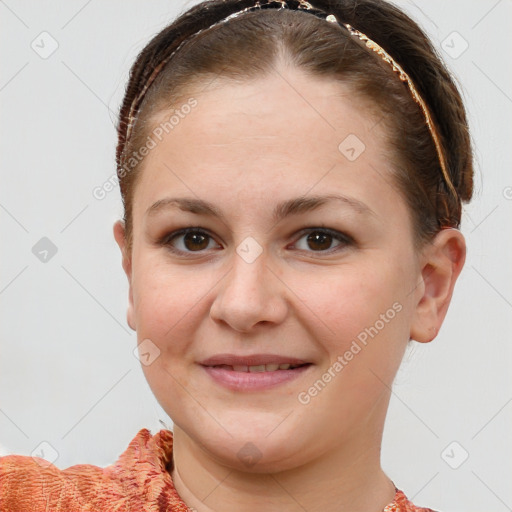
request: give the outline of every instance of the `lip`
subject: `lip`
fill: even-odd
[[[291,356],[272,354],[255,354],[242,356],[228,353],[223,353],[212,356],[200,362],[199,364],[206,367],[210,367],[222,365],[235,366],[235,365],[252,366],[267,364],[284,364],[289,363],[293,365],[310,363],[310,361],[300,359]],[[287,370],[279,370],[283,372]]]
[[[268,372],[241,372],[228,369],[224,367],[202,366],[206,373],[218,384],[228,389],[236,391],[257,391],[269,389],[285,384],[300,377],[310,370],[314,365],[308,363],[306,366],[302,366],[295,369],[270,371]]]

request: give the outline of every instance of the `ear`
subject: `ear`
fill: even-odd
[[[432,341],[436,337],[443,322],[449,306],[456,281],[464,265],[466,253],[466,246],[464,236],[457,228],[447,228],[440,231],[429,245],[425,248],[421,258],[421,274],[420,283],[418,287],[419,297],[411,325],[410,338],[423,343]]]
[[[122,266],[128,279],[129,285],[129,303],[127,313],[127,322],[131,329],[135,331],[136,327],[134,312],[132,285],[132,267],[131,254],[128,253],[127,249],[125,233],[125,226],[123,220],[119,220],[114,223],[113,229],[114,237],[122,253]]]

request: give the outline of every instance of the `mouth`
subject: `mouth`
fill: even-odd
[[[207,358],[198,363],[204,366],[211,367],[225,366],[234,369],[234,371],[251,371],[250,368],[255,368],[255,371],[265,371],[261,367],[265,367],[267,371],[276,371],[279,369],[288,369],[291,367],[297,367],[312,362],[305,359],[301,359],[291,356],[266,353],[241,355],[232,353],[220,353]],[[240,368],[240,370],[235,369]]]
[[[267,354],[240,356],[232,354],[219,354],[199,363],[211,381],[225,389],[238,392],[254,392],[263,391],[286,385],[297,379],[304,378],[302,374],[309,374],[314,364],[297,358]]]
[[[239,372],[255,373],[268,372],[284,371],[289,370],[294,370],[302,367],[311,365],[311,363],[295,364],[287,363],[283,363],[279,364],[275,363],[273,364],[247,365],[229,365],[225,364],[217,365],[204,365],[207,367],[214,368],[218,368],[230,371]]]

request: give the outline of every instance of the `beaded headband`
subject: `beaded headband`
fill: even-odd
[[[426,104],[417,90],[412,80],[399,64],[380,46],[361,32],[346,23],[340,23],[335,16],[312,6],[307,0],[256,0],[255,5],[244,8],[205,28],[197,31],[183,40],[174,51],[163,60],[153,71],[142,90],[132,103],[128,116],[128,126],[126,132],[125,143],[129,140],[136,114],[147,91],[154,81],[159,73],[177,51],[193,36],[226,22],[247,12],[267,8],[290,8],[289,3],[294,2],[298,11],[309,12],[330,22],[346,28],[351,36],[357,37],[371,50],[380,56],[380,58],[391,66],[392,70],[397,73],[401,81],[406,83],[413,98],[420,107],[434,142],[444,180],[457,202],[459,201],[458,195],[453,185],[448,173],[446,161],[436,128]]]

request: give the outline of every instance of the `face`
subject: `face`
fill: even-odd
[[[126,267],[130,283],[129,323],[149,351],[152,362],[142,366],[152,391],[175,425],[211,457],[227,465],[255,472],[296,467],[337,448],[347,451],[378,437],[384,421],[392,382],[407,344],[419,296],[417,285],[421,270],[414,247],[409,211],[391,176],[392,166],[382,125],[345,85],[288,71],[243,85],[222,83],[194,95],[198,103],[146,157],[134,196],[132,253]],[[242,356],[269,354],[310,363],[302,369],[250,374],[202,366],[202,362],[221,353]],[[259,462],[248,468],[246,453]],[[287,376],[277,384],[276,372]],[[267,388],[260,384],[268,378]]]

